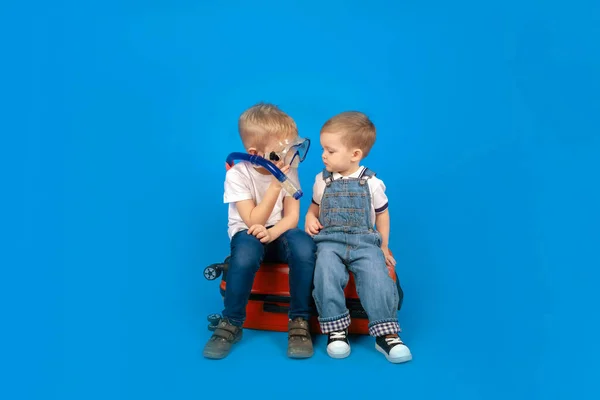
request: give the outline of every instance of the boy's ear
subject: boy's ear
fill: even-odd
[[[247,149],[247,152],[252,155],[256,155],[258,152],[256,148],[252,147],[251,147]]]
[[[359,161],[362,159],[363,155],[363,153],[361,149],[354,149],[352,153],[352,161]]]

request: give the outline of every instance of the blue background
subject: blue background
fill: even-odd
[[[204,396],[280,398],[390,398],[531,399],[598,398],[598,305],[599,181],[600,129],[600,7],[598,2],[507,1],[503,2],[379,1],[305,1],[235,1],[59,2],[1,6],[2,76],[3,257],[3,398],[115,399],[136,398],[198,399]],[[200,356],[208,336],[206,314],[222,311],[217,282],[204,281],[202,269],[227,255],[226,207],[222,202],[225,156],[242,148],[236,132],[238,115],[247,107],[260,100],[277,103],[295,118],[301,133],[315,145],[299,171],[306,195],[302,200],[302,212],[308,208],[313,177],[321,168],[317,133],[323,121],[338,112],[355,108],[369,114],[378,127],[378,140],[366,163],[387,183],[392,221],[391,243],[406,296],[400,318],[415,360],[405,365],[392,365],[376,352],[368,336],[353,341],[353,354],[344,361],[327,358],[324,337],[317,337],[315,358],[295,363],[285,357],[286,334],[250,331],[226,360],[211,363]]]

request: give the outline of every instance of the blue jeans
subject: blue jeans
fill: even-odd
[[[311,295],[316,256],[315,255],[316,249],[313,239],[302,230],[296,228],[287,231],[274,241],[265,245],[245,230],[236,233],[231,240],[231,256],[228,267],[223,316],[229,319],[235,326],[242,326],[246,317],[246,308],[256,273],[262,262],[278,262],[287,263],[289,267],[290,305],[289,318],[301,317],[308,320],[311,314]]]
[[[389,274],[381,246],[381,237],[379,233],[352,233],[336,232],[326,233],[322,232],[314,237],[317,247],[317,258],[314,279],[314,287],[313,296],[319,315],[319,320],[323,333],[345,329],[350,325],[349,311],[346,306],[344,291],[349,279],[349,272],[353,273],[355,280],[357,292],[361,303],[368,316],[370,332],[373,336],[383,328],[397,331],[397,309],[399,301],[399,296],[395,283]]]

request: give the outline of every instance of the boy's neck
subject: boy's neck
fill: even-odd
[[[357,162],[357,164],[352,166],[352,167],[347,170],[343,171],[338,171],[338,173],[344,177],[350,176],[351,175],[358,171],[360,167],[360,166]]]

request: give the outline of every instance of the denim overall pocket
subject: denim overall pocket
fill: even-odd
[[[341,227],[356,228],[365,227],[369,217],[367,213],[369,210],[368,193],[363,192],[343,191],[332,191],[324,194],[321,204],[321,223],[327,227]]]

